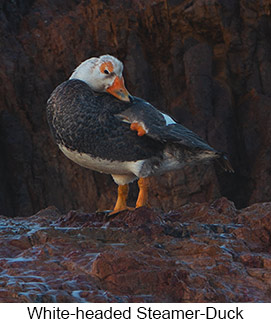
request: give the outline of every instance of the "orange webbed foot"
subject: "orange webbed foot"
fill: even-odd
[[[136,208],[142,207],[143,206],[147,206],[148,202],[148,197],[149,179],[147,178],[140,178],[138,181],[139,193],[138,198],[136,204]]]
[[[114,208],[112,212],[109,213],[109,216],[119,213],[119,212],[131,209],[133,209],[126,206],[128,205],[126,203],[128,195],[129,187],[126,183],[125,185],[119,185],[118,188],[118,196],[117,201]]]
[[[115,215],[121,212],[128,211],[134,211],[135,209],[134,207],[130,207],[126,206],[125,208],[119,209],[115,209],[108,214],[109,217],[113,215]]]

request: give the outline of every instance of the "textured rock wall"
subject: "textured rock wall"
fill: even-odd
[[[242,207],[258,201],[269,201],[271,196],[271,135],[270,128],[271,108],[271,33],[270,0],[249,0],[145,1],[103,1],[19,0],[15,1],[1,1],[0,20],[1,39],[0,64],[0,213],[11,216],[20,215],[29,215],[42,208],[52,204],[63,210],[82,207],[86,210],[112,207],[116,194],[116,187],[110,177],[83,169],[69,161],[60,153],[50,137],[45,114],[46,101],[53,89],[68,77],[74,68],[83,60],[89,57],[109,53],[116,56],[124,62],[126,84],[131,93],[146,99],[162,110],[168,112],[179,121],[205,138],[215,148],[227,152],[236,171],[234,175],[224,174],[215,166],[190,168],[152,180],[153,187],[151,199],[152,205],[166,209],[175,208],[189,201],[206,201],[224,195]],[[130,199],[135,200],[137,187],[133,184]]]

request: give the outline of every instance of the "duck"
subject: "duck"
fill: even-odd
[[[127,202],[130,183],[137,179],[139,190],[135,208],[146,206],[148,202],[149,178],[153,176],[158,176],[170,171],[176,171],[188,165],[205,164],[216,159],[225,171],[233,172],[232,166],[224,153],[216,150],[195,133],[174,120],[174,118],[162,112],[143,99],[131,95],[126,88],[123,73],[123,63],[115,57],[107,54],[99,57],[92,57],[82,62],[72,73],[69,79],[57,86],[50,96],[47,102],[47,118],[50,130],[56,143],[65,156],[77,164],[88,169],[111,175],[118,187],[118,196],[114,207],[110,215],[129,209]]]

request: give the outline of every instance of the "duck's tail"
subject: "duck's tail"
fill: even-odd
[[[234,170],[230,162],[227,157],[226,157],[224,153],[220,153],[220,155],[218,159],[217,160],[218,164],[224,169],[222,170],[232,173],[234,173]]]

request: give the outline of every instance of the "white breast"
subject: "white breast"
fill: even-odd
[[[88,154],[82,153],[76,152],[78,151],[73,151],[69,149],[62,145],[59,145],[60,150],[70,159],[74,162],[78,164],[83,167],[103,173],[109,174],[122,175],[135,175],[136,177],[140,177],[140,173],[145,160],[131,161],[112,161],[104,159],[97,157],[93,157]]]

